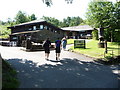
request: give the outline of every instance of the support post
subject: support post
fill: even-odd
[[[106,55],[108,51],[107,48],[107,40],[105,40],[104,42],[105,50]]]

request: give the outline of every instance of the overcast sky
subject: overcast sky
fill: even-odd
[[[5,21],[9,18],[13,19],[16,15],[19,10],[23,11],[24,12],[28,15],[35,14],[38,19],[42,17],[43,16],[53,17],[60,20],[69,16],[71,17],[74,16],[79,16],[84,19],[85,19],[85,13],[87,9],[88,5],[88,3],[92,0],[73,0],[73,4],[68,4],[64,1],[66,0],[51,0],[53,1],[53,5],[50,7],[48,7],[44,4],[43,4],[42,0],[0,0],[0,20]],[[115,0],[109,0],[112,1],[117,1]]]

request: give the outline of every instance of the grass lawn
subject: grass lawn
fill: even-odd
[[[85,55],[97,58],[104,58],[104,55],[105,48],[98,48],[98,41],[94,40],[92,40],[86,43],[86,49],[80,48],[78,48],[74,49],[74,46],[70,48],[72,50],[76,52],[78,52],[82,54],[86,54]],[[118,56],[118,45],[116,44],[114,44],[110,42],[106,43],[108,44],[107,48],[108,46],[108,50],[113,50],[113,52],[114,56]],[[111,55],[112,51],[108,51],[108,54],[105,54],[107,56],[113,56]],[[71,41],[71,40],[70,39],[70,41]],[[68,43],[69,43],[69,42],[68,41]]]
[[[67,44],[74,44],[74,40],[76,39],[67,39]]]

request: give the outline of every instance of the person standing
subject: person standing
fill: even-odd
[[[31,36],[29,36],[26,41],[26,49],[32,50],[30,49],[32,49],[32,43]]]
[[[51,43],[48,37],[43,43],[43,47],[45,51],[45,59],[48,60],[49,60],[49,56]]]
[[[65,36],[62,40],[62,45],[64,50],[66,50],[67,40]]]
[[[61,44],[61,40],[59,40],[59,37],[55,42],[55,46],[56,56],[56,60],[60,60],[61,47],[62,45]]]

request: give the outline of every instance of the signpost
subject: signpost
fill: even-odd
[[[85,40],[74,40],[74,48],[86,48]]]

